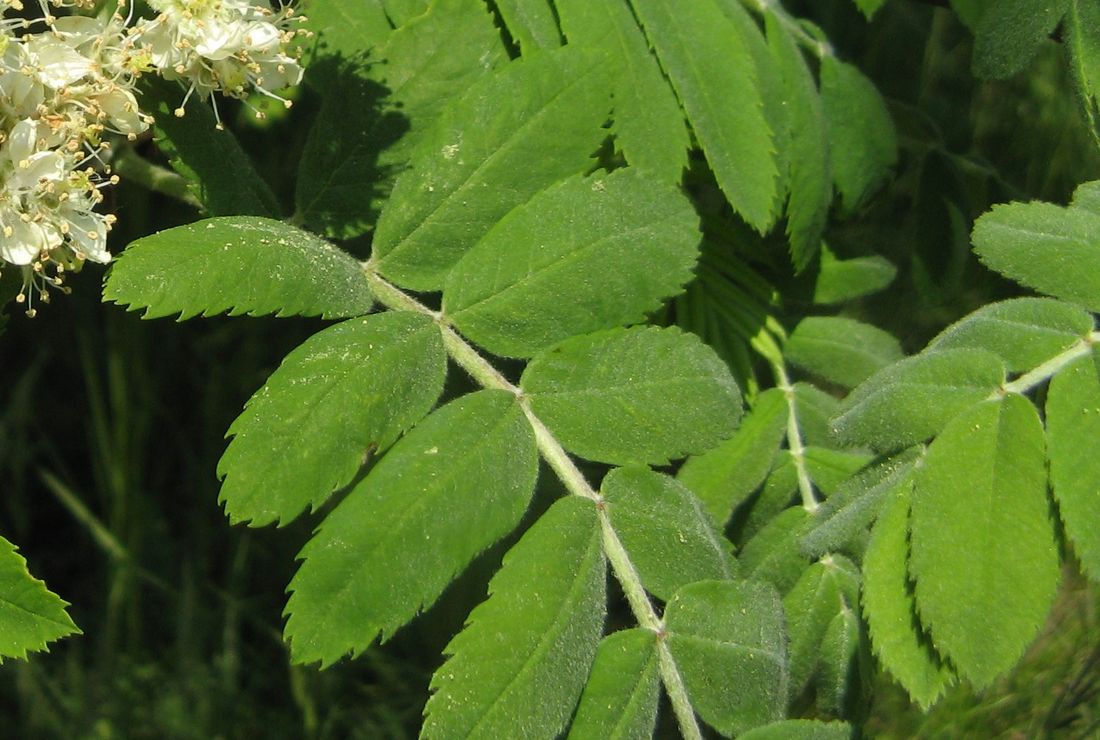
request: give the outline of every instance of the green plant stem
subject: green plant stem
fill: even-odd
[[[798,423],[796,391],[787,373],[781,350],[767,329],[763,329],[752,341],[755,349],[770,362],[776,381],[776,386],[783,392],[788,406],[787,439],[788,449],[797,474],[798,485],[803,507],[808,513],[814,513],[819,507],[819,502],[814,492],[805,457],[805,448]]]
[[[819,505],[807,467],[804,447],[798,422],[796,390],[791,383],[783,364],[777,364],[773,366],[777,382],[777,387],[782,391],[787,402],[788,411],[787,432],[788,449],[795,467],[803,508],[810,513],[814,513],[818,509]]]
[[[122,178],[154,192],[169,196],[197,209],[202,209],[203,205],[188,187],[188,181],[181,175],[152,163],[140,156],[129,146],[123,146],[115,152],[111,162],[112,170]]]
[[[1023,394],[1051,378],[1068,364],[1092,351],[1093,345],[1100,341],[1100,332],[1093,331],[1061,353],[1048,360],[1014,380],[1006,384],[989,396],[988,400],[996,400],[1010,393]]]
[[[471,345],[459,335],[442,312],[432,310],[380,276],[369,260],[363,264],[364,273],[377,300],[386,308],[420,313],[432,318],[439,327],[449,356],[483,387],[505,390],[515,395],[534,432],[537,446],[542,457],[560,478],[570,493],[595,502],[600,526],[603,549],[613,572],[620,583],[636,620],[640,626],[655,633],[658,643],[660,673],[682,733],[690,740],[701,740],[702,735],[676,663],[668,648],[664,623],[646,594],[639,575],[612,524],[603,498],[590,484],[559,442],[533,411],[522,390],[507,379]]]
[[[788,31],[797,42],[811,52],[819,59],[836,54],[831,45],[826,41],[816,38],[805,30],[796,18],[791,16],[780,4],[778,0],[741,0],[742,4],[750,10],[760,15],[770,15],[783,27]]]

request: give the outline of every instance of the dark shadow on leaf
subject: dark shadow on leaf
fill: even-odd
[[[371,231],[394,180],[408,157],[401,142],[410,128],[410,120],[391,99],[391,90],[371,77],[372,70],[385,61],[369,61],[362,56],[351,59],[331,56],[317,58],[308,72],[308,82],[322,92],[323,98],[319,113],[306,142],[299,172],[296,197],[298,216],[306,228],[334,239],[351,239]]]

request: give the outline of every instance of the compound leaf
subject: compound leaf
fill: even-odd
[[[886,178],[897,157],[897,139],[893,124],[880,93],[873,83],[857,68],[830,55],[823,58],[821,66],[821,93],[829,138],[829,156],[835,185],[841,196],[843,210],[850,212],[856,209]]]
[[[0,663],[6,658],[24,659],[29,651],[45,651],[48,643],[66,636],[82,633],[65,610],[67,603],[48,590],[44,582],[33,577],[28,571],[25,559],[18,553],[16,547],[0,536]]]
[[[545,191],[507,215],[466,254],[447,278],[443,302],[444,310],[464,334],[493,353],[523,358],[572,335],[638,322],[691,279],[699,244],[698,218],[688,201],[678,190],[628,167],[611,173],[572,177]]]
[[[986,350],[1000,356],[1009,371],[1018,372],[1032,369],[1078,342],[1093,329],[1094,322],[1090,314],[1078,307],[1052,299],[1026,297],[1012,299],[986,305],[946,329],[929,343],[926,352],[952,348],[974,348]]]
[[[347,653],[361,654],[380,633],[383,641],[433,601],[474,557],[514,528],[527,508],[539,468],[533,432],[512,394],[489,389],[463,397],[439,409],[402,438],[371,472],[331,511],[299,555],[305,560],[289,585],[286,633],[295,662],[331,664]]]
[[[318,507],[335,490],[350,482],[371,450],[384,450],[431,409],[442,392],[446,369],[446,357],[439,331],[429,318],[409,313],[390,312],[348,321],[320,331],[288,355],[228,430],[233,437],[217,468],[224,480],[220,497],[232,522],[249,521],[254,526],[293,520],[305,507]]]
[[[687,165],[690,134],[677,99],[626,2],[591,2],[587,0],[556,0],[555,5],[569,42],[599,45],[608,49],[616,71],[613,87],[614,106],[612,131],[628,162],[662,180],[674,183],[679,182]]]
[[[840,441],[849,444],[867,444],[882,449],[900,449],[934,436],[950,420],[965,409],[987,397],[1005,381],[1005,369],[1002,361],[990,352],[976,349],[952,349],[908,358],[881,370],[854,390],[845,400],[832,425]]]
[[[973,69],[976,76],[991,79],[1005,79],[1023,70],[1031,61],[1065,14],[1069,0],[997,0],[983,13],[976,29],[973,57]]]
[[[1096,236],[1100,233],[1100,212],[1076,204],[1064,209],[1051,203],[1034,202],[996,205],[975,223],[972,238],[976,253],[986,266],[1024,285],[1049,295],[1081,305],[1093,311],[1100,311],[1100,245]],[[1077,193],[1082,193],[1087,186],[1081,186]]]
[[[852,388],[883,368],[902,359],[903,355],[899,342],[890,334],[874,326],[851,319],[833,316],[818,316],[804,319],[795,327],[784,349],[784,356],[787,361],[825,380],[847,388]]]
[[[741,395],[724,362],[695,336],[673,328],[638,327],[612,330],[571,338],[538,355],[526,368],[520,383],[534,411],[567,449],[585,458],[613,464],[641,463],[659,465],[686,454],[706,450],[734,432],[741,413]]]
[[[613,633],[601,641],[568,736],[572,740],[629,740],[652,737],[656,722],[660,685],[656,635],[652,631],[636,628]]]
[[[907,479],[886,498],[883,510],[876,521],[863,561],[863,612],[868,624],[872,647],[880,663],[905,689],[914,701],[926,711],[953,681],[953,674],[939,657],[919,622],[913,588],[908,576],[910,498],[913,487],[912,479]]]
[[[766,231],[775,220],[779,176],[773,134],[769,127],[750,49],[729,18],[710,0],[688,3],[671,0],[630,0],[686,111],[695,133],[722,190],[733,207],[748,223],[761,232]]]
[[[1096,450],[1096,440],[1100,439],[1100,372],[1097,367],[1095,353],[1075,360],[1056,374],[1050,384],[1046,402],[1046,417],[1052,487],[1067,534],[1086,573],[1094,580],[1100,580],[1100,539],[1097,535],[1096,524],[1100,519],[1100,457]]]
[[[505,556],[503,566],[489,584],[490,597],[471,612],[466,628],[450,642],[445,652],[452,656],[433,676],[431,686],[434,693],[427,705],[422,737],[455,737],[502,738],[539,736],[553,737],[563,730],[582,691],[600,641],[606,609],[606,571],[597,514],[592,503],[577,497],[568,497],[555,503]]]
[[[1043,428],[1033,404],[1023,397],[1012,393],[999,400],[976,404],[951,421],[930,447],[923,465],[916,475],[911,518],[911,572],[915,580],[917,608],[922,622],[928,626],[937,649],[949,658],[960,674],[982,689],[1016,662],[1040,627],[1052,603],[1060,578],[1059,556],[1047,494],[1046,457]]]
[[[434,128],[423,136],[408,170],[398,178],[377,225],[373,248],[379,272],[403,286],[417,290],[439,290],[452,266],[506,213],[557,181],[590,167],[592,154],[607,133],[601,128],[611,107],[605,68],[599,56],[568,47],[512,62],[475,83],[462,96],[441,111]]]
[[[145,308],[144,319],[179,314],[181,320],[201,314],[207,316],[222,313],[258,315],[302,315],[335,318],[361,315],[370,311],[373,300],[359,263],[347,254],[318,238],[281,222],[255,217],[228,217],[211,219],[163,231],[133,242],[116,261],[109,272],[103,291],[103,298],[126,306],[131,310]]]
[[[639,467],[614,469],[605,478],[600,489],[608,503],[608,512],[612,525],[630,556],[646,589],[660,600],[668,601],[676,590],[689,583],[702,580],[728,580],[735,575],[737,567],[730,553],[732,546],[716,529],[693,494],[673,478]]]
[[[778,595],[769,584],[754,581],[732,582],[704,581],[682,587],[668,604],[665,614],[669,647],[681,672],[692,704],[701,718],[725,735],[733,735],[783,718],[788,692],[788,674],[783,609]]]
[[[734,435],[724,442],[701,455],[688,458],[677,474],[677,478],[697,495],[716,524],[725,526],[737,506],[746,500],[765,480],[787,431],[788,405],[783,392],[773,388],[762,392]]]

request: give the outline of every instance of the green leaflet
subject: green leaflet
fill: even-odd
[[[628,552],[646,590],[663,601],[668,601],[680,587],[699,580],[729,580],[736,575],[737,565],[730,553],[732,546],[716,529],[693,494],[673,478],[656,473],[645,467],[613,469],[602,482],[601,493],[608,501],[608,514],[614,529]]]
[[[481,0],[452,0],[432,3],[430,10],[387,36],[385,44],[362,55],[366,46],[361,44],[345,54],[319,63],[324,73],[333,80],[333,89],[323,97],[321,109],[308,137],[300,163],[295,198],[298,216],[307,227],[335,238],[348,239],[372,229],[396,177],[406,168],[416,145],[437,118],[443,106],[507,58],[499,33]]]
[[[1081,305],[1093,311],[1100,311],[1100,247],[1096,236],[1100,231],[1100,211],[1092,200],[1087,199],[1090,183],[1078,188],[1074,204],[1066,208],[1042,202],[1004,204],[995,206],[975,222],[972,238],[976,253],[986,266],[1022,284],[1052,296]]]
[[[328,515],[298,556],[304,561],[288,587],[292,593],[285,610],[289,617],[285,631],[295,662],[329,665],[348,653],[361,654],[380,634],[383,641],[433,602],[473,558],[517,526],[533,493],[538,467],[533,431],[512,395],[502,391],[485,390],[461,398],[439,409],[401,439],[368,475]]]
[[[496,5],[512,37],[518,43],[522,54],[528,55],[539,49],[553,49],[562,46],[561,35],[549,0],[496,0]]]
[[[735,735],[751,728],[782,719],[787,701],[788,683],[786,644],[782,606],[778,595],[769,584],[758,582],[712,582],[704,581],[683,587],[669,603],[665,613],[666,626],[669,633],[668,644],[682,675],[692,704],[701,718],[725,735]]]
[[[833,305],[877,292],[889,286],[896,277],[897,269],[891,262],[878,255],[840,260],[827,246],[822,245],[819,270],[815,278],[813,293],[813,302],[818,305]]]
[[[840,610],[857,602],[859,590],[859,569],[843,556],[829,555],[804,570],[796,583],[784,597],[783,602],[789,639],[790,677],[791,696],[797,697],[808,683],[817,666],[822,643],[831,623]]]
[[[779,175],[772,133],[765,116],[762,95],[755,72],[752,54],[733,24],[711,0],[684,3],[673,0],[630,0],[647,34],[686,111],[697,138],[715,174],[719,185],[733,207],[749,224],[763,234],[775,221]]]
[[[434,8],[429,8],[429,5],[437,5],[437,3],[430,3],[426,0],[382,0],[387,15],[394,26],[400,28],[415,18]]]
[[[471,612],[466,628],[448,644],[446,652],[452,656],[433,676],[422,737],[438,737],[519,738],[533,735],[553,737],[564,729],[583,688],[599,644],[605,616],[606,575],[597,514],[592,502],[569,496],[556,502],[505,556],[502,568],[489,584],[490,597]]]
[[[797,272],[805,268],[819,250],[833,194],[828,137],[822,102],[812,74],[797,44],[773,13],[767,13],[766,18],[767,37],[771,52],[782,76],[782,84],[789,113],[790,144],[789,167],[789,198],[786,211],[787,218],[786,231],[789,240],[792,262]]]
[[[924,454],[924,447],[918,445],[861,471],[844,481],[814,514],[814,525],[801,540],[801,548],[804,554],[814,557],[843,548],[857,539],[877,516],[884,500],[902,486],[908,485],[915,466]]]
[[[840,194],[844,212],[854,211],[886,178],[897,157],[897,139],[892,121],[879,91],[858,68],[827,55],[821,63],[821,92],[829,139],[829,156],[835,185]]]
[[[569,740],[627,740],[652,737],[656,722],[660,685],[656,635],[648,630],[637,628],[615,632],[601,641],[568,735]]]
[[[350,59],[383,42],[392,31],[392,25],[387,17],[382,3],[369,1],[350,2],[346,0],[310,0],[308,7],[309,29],[318,34],[318,45],[306,74],[307,80],[317,85],[316,71],[319,65],[323,67],[324,59],[332,57]],[[326,84],[321,90],[328,91]]]
[[[1095,353],[1075,360],[1052,378],[1046,400],[1047,436],[1050,462],[1051,484],[1065,529],[1085,572],[1094,580],[1100,580],[1100,540],[1095,526],[1100,519],[1100,457],[1097,453],[1096,440],[1100,439],[1100,380]]]
[[[736,433],[726,441],[701,455],[688,458],[677,474],[677,478],[698,496],[714,522],[720,526],[725,526],[736,507],[746,500],[763,482],[769,472],[787,429],[787,402],[781,390],[769,388],[758,396],[755,404],[745,417]]]
[[[255,170],[249,158],[230,131],[217,129],[214,113],[207,104],[192,103],[183,117],[173,115],[183,99],[183,92],[176,83],[158,80],[143,83],[146,89],[143,99],[156,119],[155,132],[158,146],[168,158],[173,168],[189,181],[189,189],[202,204],[207,213],[214,216],[245,215],[276,217],[280,215],[280,207],[270,188]]]
[[[845,722],[826,722],[815,720],[786,720],[754,729],[739,736],[739,740],[848,740],[853,737],[853,727]]]
[[[795,386],[795,401],[797,416],[804,443],[809,446],[823,447],[835,445],[832,427],[832,419],[839,413],[840,400],[811,384],[806,382],[796,382]]]
[[[883,368],[902,359],[903,355],[899,342],[890,334],[874,326],[851,319],[832,316],[820,316],[805,318],[796,326],[784,348],[784,356],[787,361],[825,380],[847,388],[852,388]]]
[[[687,199],[676,189],[628,168],[584,178],[578,175],[559,183],[508,214],[466,254],[447,277],[442,307],[462,333],[494,354],[526,358],[550,345],[574,335],[641,321],[666,298],[679,292],[690,279],[699,245],[698,218]]]
[[[766,123],[771,133],[775,166],[778,176],[775,185],[775,202],[772,208],[776,216],[780,213],[787,198],[792,165],[792,120],[791,111],[793,104],[790,91],[786,89],[785,71],[775,58],[759,26],[740,0],[717,0],[717,4],[727,19],[731,21],[751,57]]]
[[[1047,615],[1060,579],[1059,557],[1047,493],[1044,432],[1035,408],[1022,396],[1011,394],[1002,399],[975,404],[950,422],[930,447],[922,468],[916,474],[912,506],[910,572],[916,583],[916,602],[921,621],[929,628],[936,648],[979,689],[986,686],[1018,660]]]
[[[588,0],[555,0],[555,6],[569,42],[610,47],[610,59],[616,68],[613,90],[614,105],[612,129],[618,145],[631,165],[652,174],[656,178],[672,183],[679,182],[687,165],[690,137],[683,113],[673,92],[626,2],[592,2]]]
[[[991,353],[976,349],[952,349],[908,358],[882,370],[855,389],[845,400],[833,425],[838,438],[842,443],[872,445],[879,449],[900,449],[932,437],[959,413],[985,398],[1005,382],[1005,370],[1002,361]]]
[[[746,577],[771,583],[781,593],[785,593],[793,587],[807,566],[808,559],[800,550],[798,543],[810,520],[810,514],[800,506],[793,506],[782,511],[765,525],[746,544],[739,554],[742,571]]]
[[[1068,56],[1070,69],[1075,86],[1080,107],[1095,141],[1100,142],[1100,56],[1100,6],[1089,0],[1069,0],[1063,31],[1063,40]]]
[[[224,479],[219,498],[232,522],[248,521],[254,526],[292,521],[307,507],[315,509],[337,489],[350,482],[370,452],[384,450],[432,409],[442,390],[446,371],[446,357],[439,331],[429,318],[411,313],[388,312],[345,322],[317,333],[288,355],[227,431],[233,438],[218,465],[218,474]]]
[[[870,20],[875,13],[885,4],[886,0],[854,0],[855,4],[866,17]]]
[[[839,485],[870,462],[874,456],[859,450],[839,450],[809,446],[804,451],[807,468],[816,486],[831,497]]]
[[[408,170],[398,178],[378,222],[372,250],[380,273],[402,286],[418,290],[439,290],[452,266],[504,215],[556,181],[591,167],[591,155],[607,133],[601,128],[611,108],[605,66],[599,56],[570,47],[511,62],[470,87],[462,96],[441,111],[433,128],[421,139]]]
[[[741,396],[725,364],[699,339],[676,328],[640,327],[610,330],[568,339],[534,358],[523,373],[520,385],[530,401],[531,407],[567,450],[588,459],[619,465],[634,463],[661,465],[686,454],[709,449],[735,430],[741,414]]]
[[[981,16],[976,28],[973,58],[973,72],[980,78],[1005,79],[1023,70],[1037,54],[1041,46],[1058,25],[1068,6],[1070,0],[996,0]]]
[[[67,603],[48,590],[44,582],[35,578],[29,573],[25,560],[8,540],[0,537],[0,664],[6,658],[25,659],[28,651],[46,651],[48,643],[66,636],[81,633],[66,611]]]
[[[610,60],[615,64],[613,127],[617,142],[630,164],[668,182],[679,182],[688,163],[689,133],[679,104],[650,49],[626,2],[591,3],[586,0],[557,0],[555,4],[567,37],[571,42],[612,47]]]
[[[850,717],[856,712],[863,694],[870,689],[866,684],[867,667],[861,664],[863,648],[860,624],[856,611],[843,603],[838,613],[833,617],[826,630],[820,646],[819,665],[815,680],[817,710],[831,716]]]
[[[863,612],[868,625],[873,649],[881,665],[905,688],[912,700],[927,710],[954,679],[953,674],[939,657],[919,622],[913,590],[907,571],[909,548],[908,539],[910,498],[913,487],[911,479],[907,480],[892,492],[876,522],[863,561]]]
[[[1000,356],[1009,372],[1020,372],[1032,369],[1080,341],[1094,328],[1093,317],[1078,307],[1051,299],[1024,297],[988,304],[947,328],[930,342],[925,352],[954,348],[974,348],[986,350]]]
[[[181,320],[201,314],[207,316],[222,313],[258,315],[264,314],[321,316],[332,319],[369,313],[373,300],[360,265],[352,257],[317,237],[283,223],[256,217],[225,217],[206,220],[164,231],[133,242],[114,263],[104,285],[103,298],[135,309],[145,308],[144,319],[179,314]]]

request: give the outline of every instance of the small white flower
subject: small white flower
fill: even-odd
[[[290,102],[274,93],[279,89],[298,84],[302,77],[302,69],[297,59],[286,52],[299,30],[288,30],[297,20],[292,9],[284,7],[275,13],[267,2],[249,2],[245,0],[152,0],[150,4],[161,13],[154,20],[138,23],[137,34],[155,65],[167,79],[180,79],[187,87],[184,104],[193,93],[205,101],[215,91],[244,100],[253,90],[279,100],[289,107]]]

